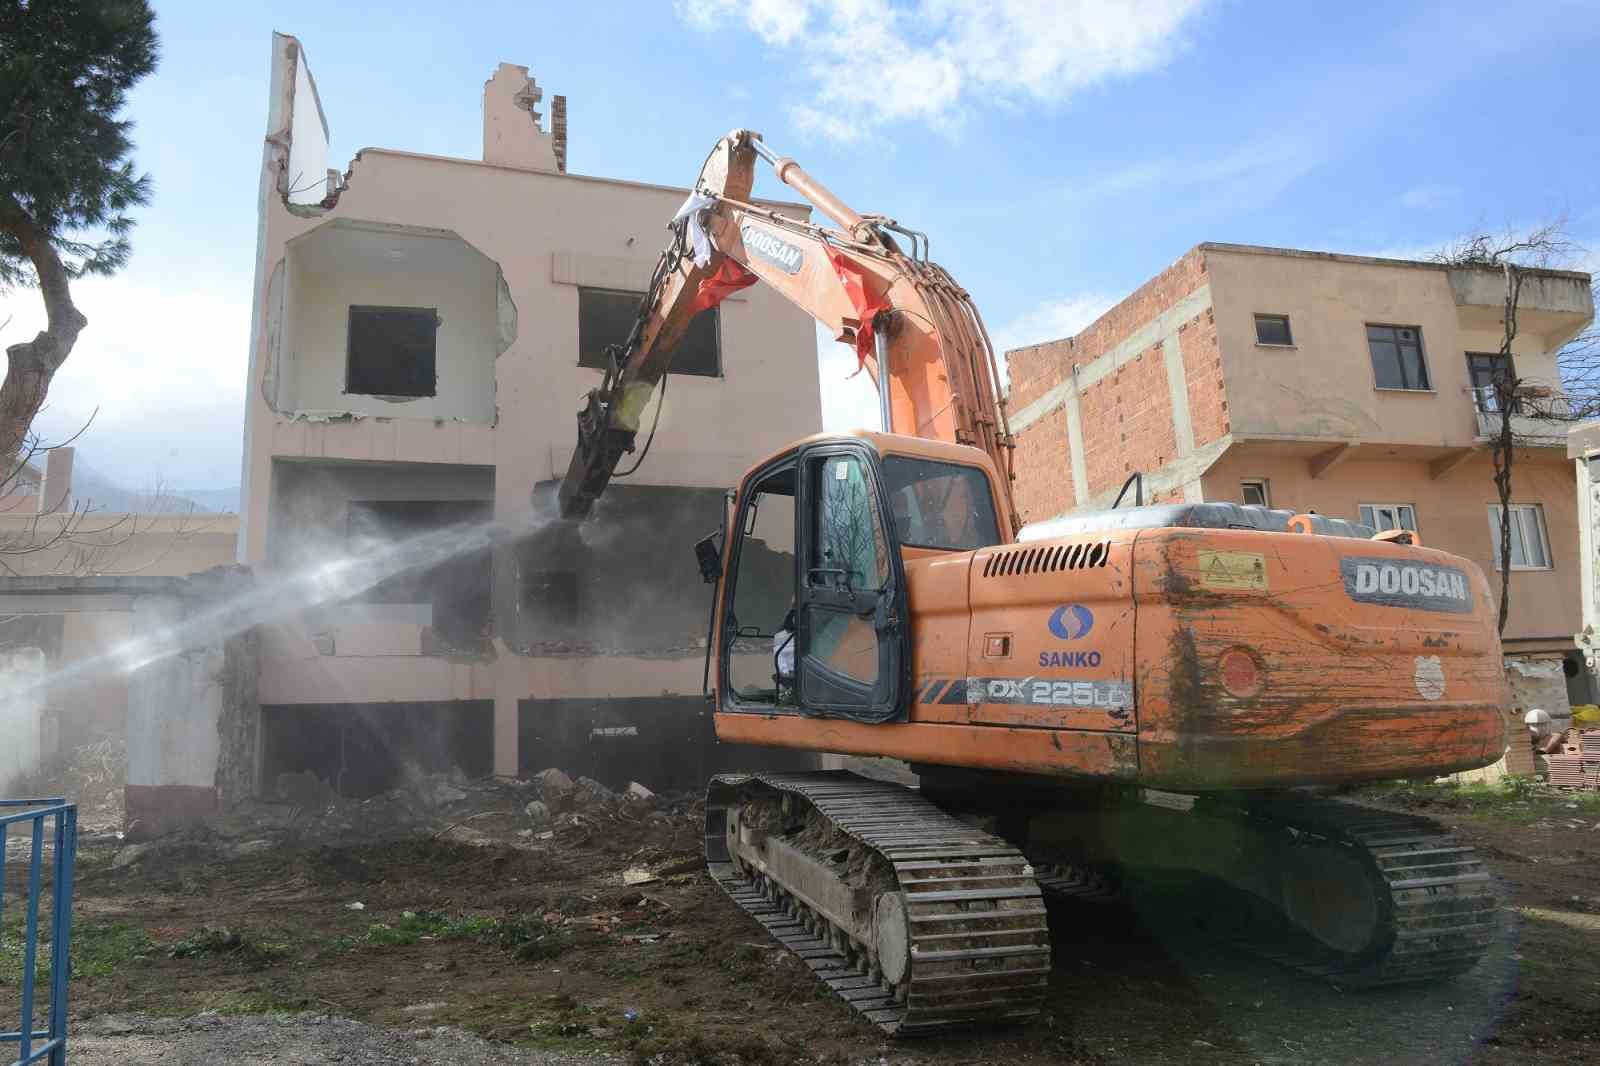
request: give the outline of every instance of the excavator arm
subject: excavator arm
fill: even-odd
[[[977,447],[988,453],[1002,475],[1001,497],[1017,526],[1011,492],[1013,442],[998,393],[996,357],[980,316],[966,291],[927,256],[927,238],[883,216],[860,216],[791,160],[775,156],[752,130],[735,130],[717,143],[704,164],[691,197],[672,222],[673,238],[659,261],[629,338],[608,350],[612,361],[599,388],[591,391],[578,417],[578,444],[559,490],[560,511],[567,518],[584,516],[614,476],[626,476],[616,468],[633,449],[646,412],[658,389],[664,392],[671,356],[695,315],[745,285],[764,281],[825,326],[837,340],[854,345],[861,363],[878,387],[886,430]],[[757,157],[839,228],[815,224],[754,203],[752,196]]]

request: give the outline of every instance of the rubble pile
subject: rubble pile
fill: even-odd
[[[581,776],[575,778],[558,768],[549,768],[526,780],[494,778],[468,779],[459,774],[413,774],[404,786],[364,799],[341,797],[326,782],[312,774],[282,774],[275,783],[273,801],[249,804],[225,817],[215,828],[228,835],[252,831],[315,839],[321,842],[365,841],[424,835],[471,844],[589,837],[608,825],[628,824],[643,829],[686,813],[700,798],[694,795],[660,796],[640,782],[631,782],[620,792],[595,779]]]

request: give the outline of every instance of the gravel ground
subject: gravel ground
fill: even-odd
[[[257,1066],[264,1064],[344,1064],[352,1066],[611,1066],[623,1060],[602,1054],[576,1055],[568,1052],[526,1051],[491,1043],[461,1031],[444,1028],[403,1031],[388,1030],[337,1017],[302,1015],[263,1015],[225,1016],[201,1014],[185,1018],[159,1018],[137,1015],[100,1015],[81,1024],[69,1037],[69,1056],[75,1066]]]

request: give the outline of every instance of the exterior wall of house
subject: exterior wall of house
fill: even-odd
[[[1239,437],[1461,448],[1478,444],[1479,427],[1469,389],[1466,352],[1498,352],[1502,337],[1498,321],[1463,312],[1455,301],[1450,272],[1434,265],[1303,254],[1268,254],[1208,246],[1204,256],[1211,279],[1233,431]],[[1365,328],[1369,324],[1419,326],[1431,388],[1425,391],[1385,389],[1376,386]],[[1559,388],[1554,354],[1566,332],[1582,315],[1545,323],[1530,309],[1511,350],[1519,377]],[[1288,314],[1294,344],[1289,349],[1256,344],[1255,313]]]
[[[0,622],[0,722],[0,736],[17,735],[24,743],[0,761],[0,790],[9,776],[36,771],[42,762],[85,743],[126,736],[129,682],[125,672],[85,667],[137,633],[125,607],[113,609],[90,597],[66,609],[16,610]],[[6,564],[11,573],[0,581],[0,594],[22,581],[180,577],[233,563],[238,519],[231,515],[147,515],[66,511],[45,515],[0,510],[0,542],[7,546]],[[32,687],[46,674],[55,682],[45,690]]]
[[[602,372],[578,366],[580,288],[645,291],[671,219],[688,190],[570,175],[538,105],[541,92],[524,69],[503,63],[484,87],[484,161],[451,159],[378,149],[361,151],[337,194],[314,207],[285,198],[297,132],[308,125],[304,53],[295,39],[276,34],[262,194],[238,559],[270,576],[349,553],[351,509],[370,501],[476,500],[489,504],[494,521],[492,608],[481,645],[440,642],[437,603],[336,602],[262,629],[260,687],[265,716],[311,729],[299,706],[348,717],[351,708],[447,703],[467,713],[493,701],[493,769],[511,775],[528,764],[518,740],[541,735],[522,710],[562,701],[692,697],[700,694],[707,597],[692,560],[692,543],[721,520],[721,494],[761,457],[822,428],[814,330],[809,317],[763,287],[739,292],[719,307],[721,375],[668,377],[648,461],[610,493],[580,533],[552,531],[535,496],[566,471],[575,439],[575,412]],[[407,400],[345,394],[345,321],[350,304],[439,307],[438,395]],[[774,208],[804,217],[801,205],[775,204]]]

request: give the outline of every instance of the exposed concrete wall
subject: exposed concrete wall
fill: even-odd
[[[126,597],[106,596],[46,602],[44,597],[28,596],[0,613],[12,617],[0,627],[0,651],[36,650],[52,683],[39,694],[39,750],[30,758],[47,760],[84,744],[127,734],[128,678],[115,672],[81,672],[83,666],[134,633]],[[0,537],[15,545],[30,539],[50,547],[6,557],[14,575],[0,579],[0,595],[28,582],[54,579],[69,585],[77,578],[94,579],[102,575],[136,574],[143,578],[186,575],[232,562],[235,552],[236,517],[217,515],[177,516],[120,515],[96,512],[88,516],[64,514],[42,518],[0,512]],[[0,666],[0,685],[31,667],[31,658]],[[0,724],[0,749],[11,734]]]
[[[290,253],[277,393],[286,412],[347,412],[376,416],[492,422],[495,416],[495,357],[503,349],[498,312],[499,278],[495,265],[455,238],[329,226],[297,239]],[[434,396],[389,398],[346,391],[349,310],[354,306],[435,308],[440,321],[436,336],[436,392]]]
[[[130,833],[151,834],[164,830],[171,822],[221,809],[215,781],[220,745],[218,726],[222,716],[223,646],[219,643],[192,648],[134,671],[128,682],[128,749],[127,814]],[[183,600],[176,596],[143,596],[134,601],[133,614],[135,627],[146,632],[180,625],[185,614]]]
[[[204,818],[256,794],[257,786],[259,711],[255,673],[256,647],[251,631],[236,633],[214,632],[181,652],[143,664],[128,675],[128,771],[126,790],[127,831],[134,836],[156,835],[187,822]],[[252,578],[240,571],[219,570],[202,575],[166,594],[142,594],[131,597],[132,624],[137,632],[153,632],[175,626],[248,589]]]
[[[309,68],[300,55],[293,68],[292,124],[287,167],[284,175],[286,195],[291,203],[306,205],[319,203],[328,193],[327,183],[329,132],[316,87]]]
[[[494,74],[485,84],[482,103],[483,121],[483,162],[541,171],[564,170],[565,117],[563,112],[563,159],[558,161],[553,131],[547,132],[541,124],[542,112],[539,107],[544,92],[530,76],[527,67],[500,62]]]
[[[13,778],[37,771],[44,748],[45,693],[38,685],[48,671],[44,650],[33,646],[0,649],[0,739],[0,794],[5,794]]]
[[[1570,729],[1573,722],[1573,707],[1566,699],[1566,674],[1562,670],[1562,655],[1508,655],[1506,659],[1506,678],[1510,683],[1511,715],[1520,724],[1526,712],[1535,710],[1547,712],[1558,730]]]

